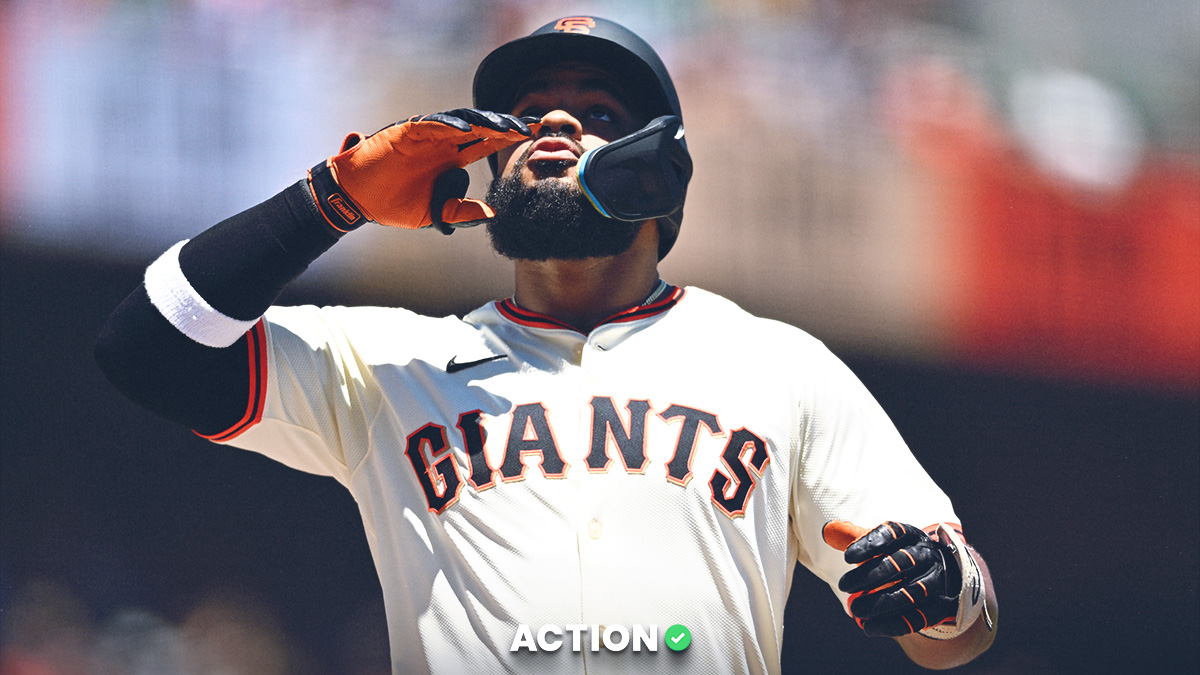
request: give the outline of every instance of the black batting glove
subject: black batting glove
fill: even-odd
[[[959,608],[958,598],[962,583],[958,565],[951,550],[914,526],[888,520],[869,532],[844,521],[834,521],[825,525],[825,539],[831,545],[844,550],[845,561],[856,566],[839,579],[838,589],[851,594],[847,605],[851,614],[867,635],[897,637],[913,633],[954,620]]]

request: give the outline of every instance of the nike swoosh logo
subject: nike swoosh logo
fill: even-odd
[[[452,357],[446,365],[446,372],[451,374],[469,368],[509,357],[505,354],[491,356],[484,358],[466,362],[457,362],[457,356]]]

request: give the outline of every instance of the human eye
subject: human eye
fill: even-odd
[[[598,122],[610,124],[615,122],[617,115],[612,109],[604,105],[594,105],[587,109],[585,116],[588,121]]]

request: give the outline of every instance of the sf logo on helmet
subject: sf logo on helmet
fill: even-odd
[[[562,32],[569,32],[585,34],[589,34],[591,28],[595,28],[595,21],[590,17],[567,17],[559,20],[555,25],[554,30]]]

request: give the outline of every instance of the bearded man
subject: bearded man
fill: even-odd
[[[395,673],[547,672],[780,673],[784,609],[797,562],[827,581],[868,635],[893,636],[914,661],[939,668],[967,662],[994,639],[995,600],[985,565],[964,540],[950,501],[921,468],[883,411],[852,373],[818,341],[797,328],[751,316],[729,301],[698,288],[679,288],[659,278],[658,265],[678,237],[691,167],[675,88],[654,49],[624,27],[596,17],[566,17],[497,49],[482,62],[475,80],[475,107],[411,118],[366,137],[356,134],[294,186],[168,250],[148,268],[144,283],[115,310],[97,343],[97,359],[110,380],[130,398],[212,440],[262,453],[297,469],[335,478],[356,498],[382,585]],[[485,221],[494,248],[514,262],[515,294],[460,317],[425,317],[397,307],[272,307],[281,289],[335,242],[369,222],[406,229],[443,229]],[[486,157],[497,175],[484,201],[466,199],[463,167]]]

